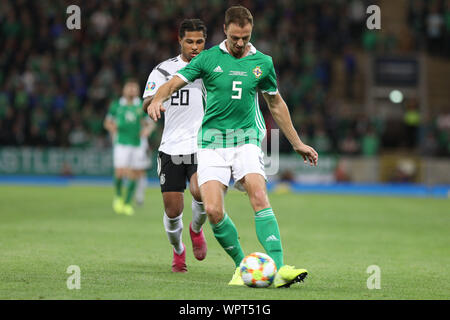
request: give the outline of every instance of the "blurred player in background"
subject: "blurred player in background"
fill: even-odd
[[[123,96],[119,99],[112,102],[104,122],[105,129],[110,133],[113,140],[113,148],[114,176],[115,196],[113,202],[113,208],[116,213],[120,214],[133,215],[134,211],[132,204],[137,182],[149,164],[146,158],[147,151],[143,145],[141,149],[141,140],[146,140],[154,127],[149,121],[142,109],[142,101],[139,97],[140,90],[138,82],[134,79],[128,79],[124,85],[123,90]],[[122,188],[124,178],[129,181],[124,195]]]
[[[182,241],[184,198],[184,191],[186,187],[186,181],[189,181],[189,189],[192,196],[192,221],[189,228],[194,254],[197,260],[202,260],[206,257],[207,247],[202,227],[206,219],[206,215],[201,198],[197,180],[197,163],[196,159],[197,145],[197,136],[203,116],[205,91],[202,81],[199,79],[186,87],[182,90],[174,92],[170,100],[165,103],[166,110],[164,128],[158,155],[158,172],[165,211],[163,217],[163,222],[169,241],[173,247],[173,253],[172,272],[187,272],[185,259],[186,251],[185,246]],[[166,60],[155,67],[149,76],[143,96],[144,100],[143,109],[147,109],[159,87],[171,79],[173,75],[185,66],[204,49],[206,36],[206,27],[200,19],[186,19],[181,24],[179,30],[179,42],[181,49],[181,54],[176,57]]]
[[[144,205],[145,195],[145,190],[147,186],[147,171],[151,166],[151,152],[148,141],[148,136],[141,136],[140,144],[139,148],[140,150],[138,160],[139,164],[138,165],[138,172],[137,185],[136,189],[135,196],[136,203],[140,206]],[[154,130],[156,126],[154,122],[150,122],[150,134]]]
[[[236,6],[228,9],[225,14],[224,31],[227,37],[221,44],[201,53],[158,91],[148,109],[149,116],[156,121],[165,109],[163,102],[170,98],[172,93],[201,78],[207,90],[207,106],[203,120],[199,140],[200,147],[198,151],[198,181],[208,217],[214,234],[219,243],[235,263],[236,269],[230,285],[243,285],[239,270],[240,263],[244,257],[235,225],[224,209],[224,197],[232,174],[237,188],[246,191],[255,214],[255,225],[257,237],[267,253],[275,262],[278,270],[274,282],[275,288],[288,287],[295,282],[301,281],[307,276],[307,270],[284,265],[281,238],[277,221],[267,196],[266,179],[261,143],[264,137],[266,129],[258,104],[257,91],[261,90],[274,119],[296,152],[303,157],[304,162],[317,165],[318,155],[314,149],[302,142],[293,126],[287,106],[278,91],[276,75],[272,58],[258,51],[250,42],[253,25],[253,18],[249,10],[241,6]]]

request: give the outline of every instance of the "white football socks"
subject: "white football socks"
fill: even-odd
[[[183,225],[182,218],[183,212],[177,217],[173,218],[169,218],[164,211],[163,221],[166,232],[170,243],[174,249],[177,254],[181,254],[184,249],[182,243],[182,235]]]
[[[204,209],[203,202],[199,202],[194,199],[192,199],[192,229],[195,233],[199,233],[201,230],[202,226],[205,222],[207,217],[206,213]]]
[[[145,189],[147,185],[147,178],[145,175],[138,179],[137,183],[137,187],[135,197],[137,202],[142,204],[144,201],[145,193]]]

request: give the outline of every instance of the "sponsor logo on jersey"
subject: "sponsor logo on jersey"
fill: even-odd
[[[156,83],[154,82],[151,82],[147,83],[146,91],[147,89],[147,91],[151,91],[155,89],[156,85]]]
[[[260,67],[258,66],[254,68],[253,71],[252,71],[256,78],[258,78],[262,75],[262,71]]]
[[[243,71],[230,71],[229,75],[232,76],[247,76],[247,72]]]
[[[212,71],[214,72],[218,72],[219,73],[223,72],[222,68],[219,66],[218,66]]]

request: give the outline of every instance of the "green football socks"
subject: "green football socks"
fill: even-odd
[[[129,180],[127,190],[126,198],[125,200],[125,204],[129,204],[133,198],[136,187],[136,180]]]
[[[211,225],[214,235],[220,244],[235,263],[236,267],[239,267],[240,263],[244,257],[244,254],[239,241],[238,237],[238,233],[236,228],[230,217],[225,213],[223,218],[220,222],[215,225],[211,223]]]
[[[280,234],[278,224],[275,216],[273,212],[272,208],[266,208],[255,213],[255,227],[257,236],[259,241],[262,245],[267,253],[274,261],[276,265],[278,270],[283,266],[283,253]]]
[[[116,195],[117,197],[121,197],[122,195],[122,186],[123,180],[122,178],[114,177],[114,183]]]

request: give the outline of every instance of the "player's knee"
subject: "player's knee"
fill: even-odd
[[[136,170],[132,169],[128,169],[126,172],[126,175],[128,179],[132,180],[136,180],[138,178],[138,174]]]
[[[182,207],[172,206],[168,206],[170,207],[166,207],[165,210],[166,215],[170,218],[175,218],[179,216],[183,212],[183,208]]]
[[[265,208],[270,207],[266,191],[264,189],[260,189],[255,191],[250,194],[250,200],[254,208],[260,208],[264,209]]]
[[[190,192],[193,198],[198,202],[202,202],[200,189],[198,185],[197,178],[197,174],[195,173],[191,178],[191,180],[189,186]]]
[[[207,215],[210,222],[210,223],[215,224],[219,223],[223,218],[224,214],[223,210],[221,207],[212,205],[205,205],[205,211]]]
[[[165,209],[166,215],[170,218],[174,218],[179,216],[183,211],[184,207],[182,203],[179,203],[175,201],[173,202],[165,203]]]
[[[170,218],[174,218],[178,216],[183,212],[184,206],[184,200],[183,193],[179,192],[163,192],[163,198],[164,208],[166,213]]]
[[[124,169],[119,168],[115,169],[115,176],[118,178],[124,178],[126,177],[125,170],[125,169]]]
[[[200,190],[198,189],[196,190],[191,190],[192,197],[196,200],[194,201],[201,202],[202,202],[201,193],[200,195]]]

